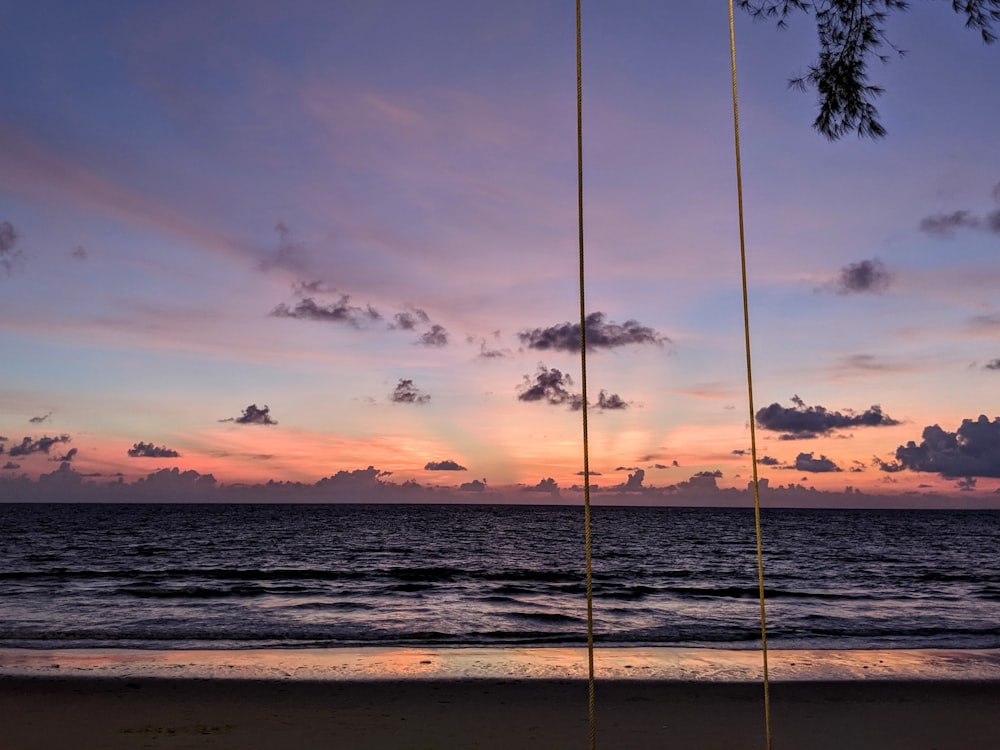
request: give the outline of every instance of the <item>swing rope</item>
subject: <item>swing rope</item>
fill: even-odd
[[[734,13],[733,0],[728,1],[733,114],[740,251],[742,282],[742,292],[747,385],[751,449],[752,472],[758,587],[760,607],[760,624],[763,677],[765,733],[767,750],[771,750],[772,744],[766,620],[764,575],[757,453],[752,376],[747,274],[745,242],[744,217],[737,84]]]
[[[592,547],[589,448],[587,370],[586,306],[585,301],[583,168],[582,95],[582,63],[581,0],[576,0],[577,146],[577,197],[578,231],[579,295],[580,327],[582,436],[583,454],[586,604],[587,614],[588,692],[589,742],[590,750],[596,750],[595,674],[594,655]]]

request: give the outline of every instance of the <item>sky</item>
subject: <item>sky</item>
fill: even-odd
[[[435,0],[174,2],[0,0],[0,372],[0,500],[100,498],[131,487],[132,496],[381,499],[574,502],[583,479],[577,240],[575,28],[572,2]],[[887,37],[907,54],[870,69],[886,139],[828,141],[812,129],[817,97],[787,85],[816,58],[816,25],[801,13],[784,30],[736,12],[738,85],[758,468],[765,495],[816,504],[1000,506],[1000,98],[1000,45],[987,45],[942,1],[891,17]],[[743,501],[752,476],[726,3],[629,1],[583,3],[583,128],[590,469],[599,502]]]

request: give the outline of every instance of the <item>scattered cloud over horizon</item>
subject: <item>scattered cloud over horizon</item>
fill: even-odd
[[[64,455],[60,456],[56,456],[50,459],[52,461],[62,463],[71,463],[78,453],[78,449],[74,447],[68,450]]]
[[[277,421],[271,418],[269,406],[258,408],[256,404],[251,404],[243,410],[241,416],[234,418],[219,419],[218,422],[233,422],[237,424],[252,425],[252,424],[265,425],[278,425]]]
[[[553,405],[567,404],[573,411],[582,407],[582,396],[569,390],[573,383],[571,376],[556,368],[549,368],[540,362],[533,380],[528,374],[523,377],[523,382],[518,388],[518,400],[526,402],[543,402]]]
[[[423,310],[418,308],[408,306],[402,311],[394,314],[392,319],[387,326],[390,330],[398,330],[411,331],[416,329],[420,325],[430,324],[430,319],[427,313]]]
[[[475,479],[469,482],[463,483],[459,486],[459,490],[463,491],[482,492],[486,490],[487,484],[486,479],[484,478],[481,480]]]
[[[842,295],[865,293],[880,293],[888,289],[892,281],[892,275],[880,260],[872,259],[850,264],[842,268],[836,279],[829,284],[837,294]]]
[[[541,492],[556,496],[560,496],[560,489],[557,482],[551,477],[541,479],[536,485],[524,487],[523,490],[527,492]]]
[[[0,267],[8,274],[23,264],[24,258],[23,251],[15,248],[20,235],[14,227],[9,221],[0,222]]]
[[[894,462],[876,461],[882,471],[894,473],[905,469],[938,474],[945,478],[976,477],[1000,477],[1000,416],[991,421],[983,414],[976,419],[964,419],[955,432],[948,432],[936,424],[924,428],[921,442],[910,441],[896,449]]]
[[[41,452],[48,454],[52,446],[61,443],[65,443],[70,441],[70,436],[65,434],[54,437],[44,436],[36,440],[29,437],[24,437],[20,444],[11,446],[7,453],[12,457],[21,456],[25,456]]]
[[[671,341],[654,329],[631,319],[622,324],[606,321],[604,312],[593,312],[586,317],[586,337],[588,350],[609,349],[629,345],[653,344],[659,346]],[[523,345],[536,350],[552,350],[570,352],[580,352],[580,324],[566,322],[545,328],[537,328],[519,332],[518,337]]]
[[[394,403],[413,404],[422,405],[427,403],[431,400],[431,396],[420,391],[414,384],[413,379],[403,379],[401,378],[394,390],[390,395],[390,400]]]
[[[43,415],[31,417],[28,421],[32,424],[39,424],[43,423],[47,420],[53,415],[51,411]]]
[[[79,245],[71,251],[70,256],[75,260],[81,262],[87,260],[89,254],[85,247]]]
[[[135,458],[173,458],[180,457],[181,453],[163,446],[156,446],[152,443],[139,442],[134,444],[132,448],[127,450],[127,456]]]
[[[817,459],[812,452],[807,453],[803,452],[798,454],[793,468],[796,470],[816,473],[839,472],[843,470],[836,463],[822,454]]]
[[[431,347],[442,347],[448,345],[448,334],[445,328],[438,324],[433,324],[430,329],[422,334],[417,341],[418,344]]]
[[[773,457],[766,455],[758,458],[758,464],[768,466],[775,466],[780,465],[780,461]]]
[[[364,322],[382,320],[382,315],[369,305],[363,308],[350,304],[350,294],[341,294],[338,300],[327,305],[320,305],[310,296],[304,297],[292,307],[285,303],[280,303],[268,313],[272,317],[279,317],[340,323],[356,328],[361,328]]]
[[[828,434],[836,430],[862,426],[892,426],[900,423],[883,413],[879,405],[873,405],[867,410],[859,414],[849,410],[844,413],[837,411],[830,411],[822,406],[808,406],[796,395],[791,398],[794,406],[785,408],[776,402],[759,410],[756,415],[757,424],[763,429],[782,433],[781,439],[788,440],[809,439]]]
[[[278,245],[275,251],[268,257],[262,259],[258,267],[262,271],[269,271],[275,268],[280,268],[288,270],[303,270],[306,261],[302,258],[303,246],[292,241],[292,232],[284,222],[280,221],[275,225],[274,230],[278,235]]]
[[[432,461],[425,464],[424,469],[430,471],[467,471],[467,468],[459,464],[453,460],[448,459],[436,462]]]
[[[984,365],[984,369],[992,370],[996,370],[1000,371],[1000,358],[996,358],[988,362]]]
[[[919,225],[920,230],[932,236],[951,238],[957,229],[983,230],[995,234],[1000,234],[1000,207],[981,216],[968,209],[961,209],[950,212],[944,212],[931,215],[920,220]],[[1000,182],[992,190],[993,200],[1000,206]]]

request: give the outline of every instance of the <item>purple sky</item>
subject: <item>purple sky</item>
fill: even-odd
[[[579,356],[569,349],[577,333],[574,32],[572,4],[538,1],[507,2],[86,2],[0,1],[2,92],[0,108],[0,499],[67,497],[86,483],[163,481],[179,498],[233,483],[355,481],[363,492],[477,499],[574,498],[580,470]],[[815,25],[801,14],[784,30],[737,15],[743,174],[761,476],[813,502],[855,501],[848,486],[892,504],[1000,505],[1000,102],[1000,45],[986,46],[944,2],[920,3],[889,21],[888,38],[909,54],[871,69],[887,139],[830,143],[811,130],[816,97],[786,87],[815,57]],[[584,139],[590,330],[591,462],[600,491],[660,499],[745,487],[750,476],[726,7],[721,3],[665,3],[584,3]]]

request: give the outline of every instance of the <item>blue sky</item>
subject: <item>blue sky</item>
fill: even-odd
[[[375,468],[384,481],[492,497],[536,486],[570,495],[580,469],[579,356],[559,346],[577,316],[574,9],[567,3],[390,2],[41,3],[1,1],[0,227],[9,227],[0,257],[0,348],[5,354],[0,396],[0,472],[9,493],[55,471],[80,483],[131,482],[165,470],[211,475],[220,483],[301,482]],[[996,506],[1000,487],[1000,162],[997,46],[986,46],[940,1],[889,19],[888,36],[907,55],[871,69],[887,139],[828,142],[811,129],[816,98],[786,85],[815,58],[815,26],[802,14],[785,31],[736,15],[741,127],[756,406],[773,408],[759,430],[761,472],[771,484],[914,498],[930,493]],[[605,341],[588,360],[591,402],[604,390],[606,408],[592,408],[592,465],[603,488],[743,488],[750,477],[726,6],[721,3],[663,3],[584,3],[584,142],[588,306]]]

